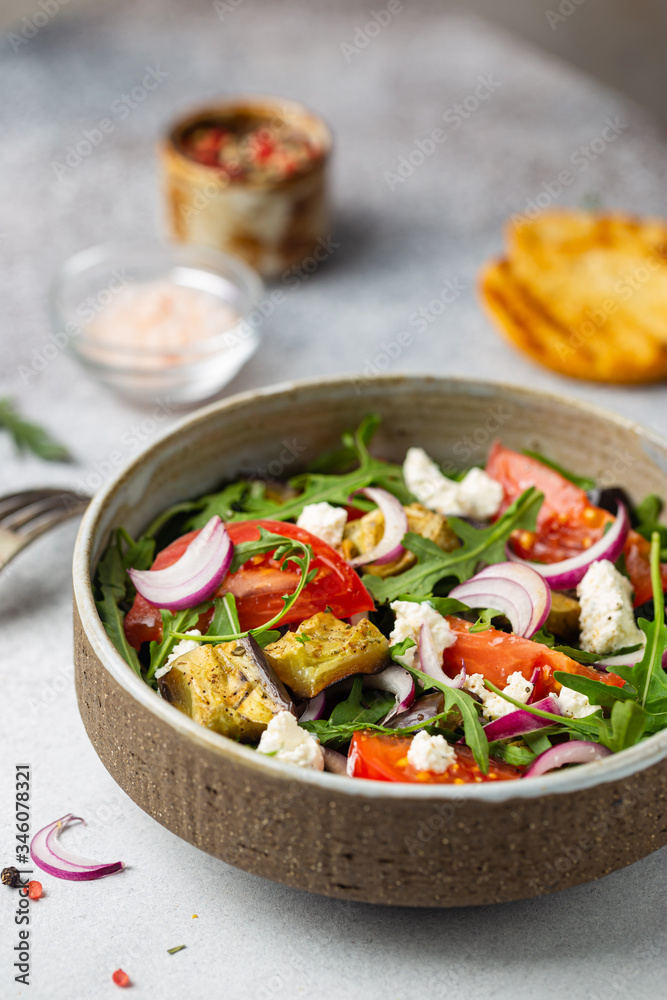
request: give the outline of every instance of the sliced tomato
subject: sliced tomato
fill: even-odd
[[[602,537],[606,525],[615,518],[611,513],[590,503],[585,492],[556,472],[535,459],[513,451],[495,442],[490,451],[486,468],[488,474],[502,484],[505,494],[502,511],[528,487],[535,486],[544,494],[544,501],[538,516],[536,532],[520,531],[513,535],[514,550],[523,558],[544,563],[555,563],[571,557],[588,548]],[[649,562],[650,543],[632,529],[628,534],[624,549],[627,570],[634,588],[634,605],[639,606],[652,596]],[[667,588],[667,565],[662,566],[663,587]]]
[[[537,698],[559,690],[561,686],[552,678],[555,671],[577,674],[615,686],[623,686],[623,680],[617,674],[600,672],[578,663],[565,655],[538,642],[492,628],[474,633],[469,631],[471,623],[449,615],[447,620],[457,635],[456,642],[443,652],[443,669],[448,676],[455,677],[464,666],[468,675],[478,673],[501,689],[506,685],[511,674],[517,672],[530,681],[536,669],[540,670],[535,693]]]
[[[258,539],[260,528],[312,545],[314,557],[311,567],[318,574],[304,589],[295,603],[282,619],[282,623],[301,621],[330,607],[335,616],[342,618],[375,608],[373,600],[354,570],[333,548],[309,532],[290,523],[268,520],[236,521],[225,526],[234,544]],[[236,572],[227,576],[216,594],[232,593],[235,597],[242,630],[259,627],[276,615],[283,607],[282,595],[293,592],[298,584],[300,570],[290,567],[283,572],[278,563],[268,554],[256,557]],[[148,641],[160,641],[162,634],[160,611],[138,594],[125,619],[125,631],[128,641],[135,648]],[[163,569],[179,560],[198,531],[192,531],[178,538],[156,556],[152,569]],[[208,625],[210,614],[201,618],[200,625]]]
[[[521,777],[521,771],[502,762],[491,759],[488,774],[484,774],[475,762],[472,752],[465,746],[456,746],[456,761],[442,774],[426,771],[418,771],[408,762],[407,755],[412,736],[394,736],[365,731],[354,733],[349,752],[349,759],[353,761],[352,777],[408,783],[434,783],[449,784],[478,783],[492,781],[515,779]]]

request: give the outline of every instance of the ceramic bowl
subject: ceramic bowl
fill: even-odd
[[[303,382],[249,392],[212,405],[188,417],[118,474],[92,502],[81,524],[74,557],[76,687],[81,715],[94,748],[113,777],[138,805],[174,833],[207,852],[245,870],[299,888],[344,899],[396,905],[443,907],[493,903],[540,895],[596,879],[639,859],[667,842],[667,731],[605,760],[531,779],[466,786],[421,786],[354,780],[328,773],[307,772],[264,757],[190,721],[146,686],[116,652],[96,615],[90,576],[113,527],[123,525],[136,534],[167,505],[208,492],[223,480],[250,473],[289,477],[324,449],[337,445],[341,431],[355,426],[367,411],[378,411],[384,419],[373,447],[377,454],[400,462],[408,445],[420,445],[442,463],[461,467],[483,461],[495,436],[511,447],[536,449],[604,484],[623,484],[635,499],[651,491],[667,496],[667,443],[630,421],[581,403],[520,388],[453,379],[409,376],[357,380],[342,378]]]

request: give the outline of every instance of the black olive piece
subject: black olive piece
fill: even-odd
[[[615,515],[620,501],[627,509],[632,527],[637,527],[638,520],[633,503],[625,490],[621,487],[610,487],[608,488],[598,488],[588,491],[587,495],[592,504],[610,512]]]

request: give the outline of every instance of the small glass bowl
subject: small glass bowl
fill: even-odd
[[[156,242],[143,244],[117,243],[95,246],[74,255],[57,271],[50,293],[51,316],[57,343],[68,348],[100,380],[134,401],[148,403],[159,398],[180,405],[188,405],[213,396],[234,377],[259,346],[262,314],[256,306],[263,292],[263,283],[257,274],[243,262],[214,249],[189,244]],[[121,337],[104,339],[90,334],[91,324],[109,308],[122,290],[155,281],[207,293],[232,309],[236,316],[222,332],[175,346],[162,346],[129,342]]]

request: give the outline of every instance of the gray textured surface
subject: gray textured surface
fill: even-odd
[[[629,126],[559,199],[577,204],[591,195],[628,209],[658,213],[664,211],[667,149],[642,112],[572,71],[548,61],[480,22],[438,15],[432,7],[412,3],[347,64],[340,48],[369,17],[360,6],[243,1],[220,20],[209,3],[115,3],[90,16],[55,17],[25,45],[1,44],[2,204],[0,220],[2,351],[0,387],[70,443],[80,463],[67,469],[18,460],[0,439],[1,488],[54,481],[93,487],[174,419],[168,404],[157,415],[129,407],[92,382],[61,352],[37,374],[29,368],[48,340],[45,288],[56,265],[70,252],[102,239],[150,234],[162,225],[153,141],[176,110],[221,91],[268,91],[306,100],[328,117],[338,138],[334,180],[339,248],[319,273],[292,290],[266,326],[264,346],[229,391],[308,374],[362,371],[402,329],[415,332],[414,343],[392,362],[393,370],[424,370],[502,379],[596,400],[661,430],[665,421],[665,388],[622,390],[569,382],[534,367],[497,338],[478,307],[473,286],[478,265],[501,247],[500,224],[568,165],[571,154],[599,134],[608,115]],[[9,889],[0,893],[0,990],[1,996],[83,1000],[116,996],[110,975],[119,964],[132,976],[137,996],[379,998],[447,997],[646,998],[664,996],[665,851],[601,882],[547,899],[491,909],[437,913],[390,911],[334,903],[271,885],[224,866],[179,841],[139,811],[110,780],[88,743],[77,713],[72,686],[69,561],[75,530],[71,524],[34,546],[0,580],[0,623],[2,628],[3,718],[0,739],[0,861],[11,858],[13,764],[29,759],[33,772],[34,829],[72,808],[92,821],[88,830],[71,831],[70,843],[101,859],[123,857],[130,870],[103,882],[77,885],[44,878],[49,895],[32,907],[33,986],[19,990],[12,981],[13,905]],[[440,123],[444,112],[490,74],[502,86],[392,193],[383,175]],[[117,127],[66,180],[57,181],[52,165],[156,64],[168,75],[154,92]],[[448,279],[466,288],[421,335],[409,323],[410,314],[437,297]],[[183,942],[188,949],[171,957],[165,949]]]

